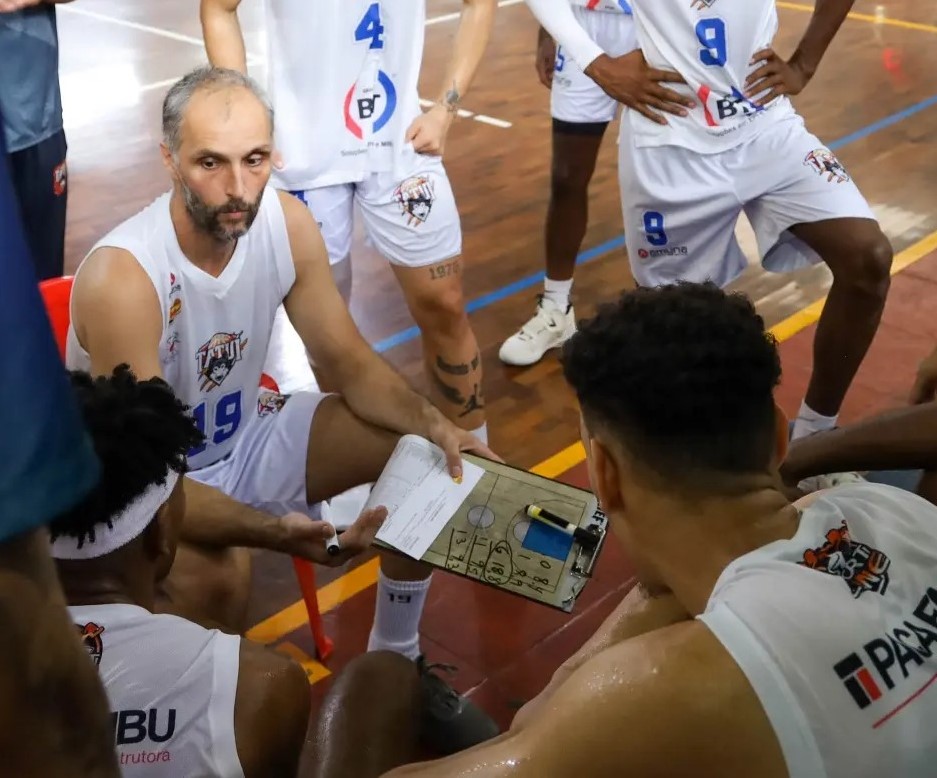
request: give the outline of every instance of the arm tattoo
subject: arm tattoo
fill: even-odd
[[[455,80],[454,80],[451,89],[446,92],[443,101],[443,105],[449,113],[455,113],[461,100],[461,96],[458,90]]]

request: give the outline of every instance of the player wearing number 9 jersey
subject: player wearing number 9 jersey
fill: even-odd
[[[834,281],[817,330],[814,372],[792,432],[796,438],[835,426],[843,398],[864,357],[880,321],[889,284],[892,249],[852,178],[830,149],[808,131],[787,98],[805,88],[854,0],[819,0],[807,30],[790,61],[784,61],[770,47],[779,24],[774,0],[635,0],[631,3],[643,60],[626,57],[612,59],[594,49],[562,0],[527,0],[543,25],[563,44],[575,48],[585,71],[610,93],[627,102],[647,77],[647,68],[677,71],[686,83],[673,85],[673,98],[647,101],[650,110],[630,110],[621,124],[619,172],[627,248],[635,282],[648,286],[680,280],[711,280],[725,287],[748,265],[734,234],[738,218],[743,209],[754,228],[763,266],[770,272],[786,272],[822,261],[830,267]],[[678,99],[693,101],[684,112],[672,108]]]

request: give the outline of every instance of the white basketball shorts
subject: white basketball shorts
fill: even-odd
[[[828,148],[805,128],[802,118],[794,114],[767,124],[749,140],[728,151],[708,155],[673,146],[635,148],[630,135],[630,122],[622,121],[619,149],[619,175],[627,248],[633,275],[638,285],[653,286],[684,280],[699,282],[708,280],[725,287],[745,269],[747,262],[735,237],[735,225],[743,209],[754,228],[763,267],[770,272],[787,272],[822,261],[814,251],[787,230],[794,225],[841,218],[875,219],[870,207],[847,172]]]
[[[241,437],[227,457],[206,467],[187,473],[194,480],[216,488],[235,500],[278,516],[294,511],[304,513],[317,520],[320,516],[320,504],[309,505],[306,501],[306,466],[311,424],[318,407],[327,394],[304,391],[286,395],[261,388],[258,398],[256,412],[241,433]]]
[[[607,123],[613,121],[618,114],[619,104],[609,96],[590,78],[584,73],[577,63],[567,57],[562,47],[558,47],[551,91],[551,114],[554,119],[572,123]],[[632,15],[588,10],[574,5],[572,11],[592,39],[609,56],[620,56],[637,48],[635,26]]]
[[[403,174],[373,173],[360,182],[334,185],[292,193],[304,201],[319,224],[331,263],[335,264],[348,257],[351,251],[354,224],[353,215],[355,204],[359,207],[367,238],[391,263],[407,267],[422,267],[445,261],[461,254],[462,246],[461,224],[450,182],[440,158],[416,153],[408,145],[404,152]]]

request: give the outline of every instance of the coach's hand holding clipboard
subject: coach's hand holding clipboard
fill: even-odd
[[[591,573],[606,536],[607,522],[590,492],[471,454],[463,455],[463,475],[460,483],[449,475],[443,450],[421,437],[403,436],[376,484],[365,507],[386,506],[389,515],[376,536],[375,544],[454,573],[569,612]]]

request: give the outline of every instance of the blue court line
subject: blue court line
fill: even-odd
[[[828,144],[828,148],[834,151],[901,122],[937,104],[937,94],[922,101],[851,133]],[[543,281],[546,273],[542,271],[523,278],[469,301],[465,307],[469,314],[492,305],[518,292],[523,291]],[[581,252],[576,259],[577,266],[594,260],[614,250],[624,246],[625,242],[623,234]],[[419,337],[421,331],[415,326],[411,326],[373,344],[374,351],[382,353]]]

